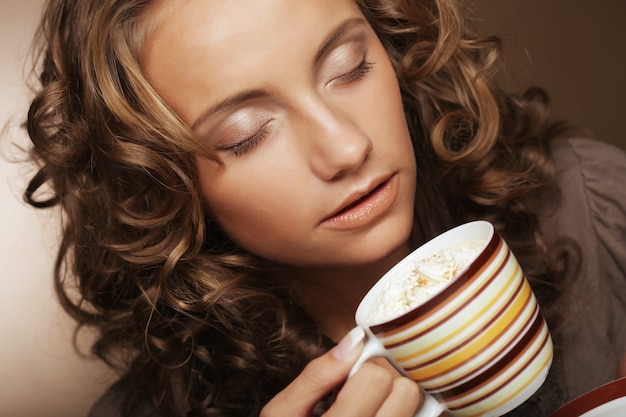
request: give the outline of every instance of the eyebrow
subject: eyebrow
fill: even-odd
[[[227,98],[212,106],[201,114],[192,125],[190,129],[194,130],[213,114],[235,107],[243,102],[263,97],[267,97],[270,93],[267,89],[251,89],[245,90]],[[316,64],[324,57],[337,41],[354,28],[359,26],[366,25],[366,20],[363,18],[351,18],[341,22],[322,42],[315,53],[313,63]]]

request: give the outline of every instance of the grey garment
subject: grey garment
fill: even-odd
[[[539,391],[528,401],[506,416],[538,417],[547,415],[561,405],[581,394],[615,378],[619,361],[626,348],[626,156],[621,150],[602,143],[580,139],[575,139],[553,146],[557,177],[561,193],[560,203],[540,216],[541,228],[548,242],[563,236],[571,237],[582,250],[583,258],[579,275],[566,278],[564,293],[560,301],[566,313],[564,323],[555,339],[562,342],[556,346],[555,360],[547,380]],[[129,389],[124,382],[118,382],[93,407],[90,417],[116,417],[122,415],[120,411],[121,399]],[[147,415],[146,409],[139,406],[131,416],[142,417]]]
[[[558,178],[562,192],[560,204],[553,213],[548,213],[540,219],[543,232],[548,240],[561,236],[567,236],[577,242],[583,252],[580,274],[566,282],[561,303],[566,314],[561,329],[564,374],[569,397],[573,398],[616,377],[618,364],[626,348],[626,155],[620,150],[611,146],[592,141],[577,139],[555,146],[554,154]]]
[[[534,397],[506,416],[545,416],[563,404],[590,390],[616,378],[619,361],[626,350],[626,154],[610,145],[583,139],[574,139],[553,146],[553,154],[561,197],[557,207],[548,208],[540,217],[540,226],[548,243],[560,237],[570,238],[577,243],[582,255],[579,273],[575,276],[568,276],[563,284],[563,294],[558,302],[564,316],[555,338],[555,360],[547,380]]]

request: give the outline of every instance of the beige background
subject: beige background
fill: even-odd
[[[25,165],[11,164],[0,158],[0,257],[2,286],[0,292],[0,417],[66,417],[83,416],[94,399],[112,379],[97,362],[80,358],[74,353],[71,342],[73,327],[67,318],[62,314],[53,297],[51,271],[56,241],[56,218],[53,212],[34,212],[21,202],[21,193],[27,170]],[[0,4],[0,126],[5,127],[0,143],[1,155],[16,159],[19,155],[9,141],[25,144],[19,125],[23,120],[28,94],[24,81],[23,62],[31,35],[43,0],[24,0],[16,1],[2,0]]]
[[[68,417],[84,415],[90,404],[113,378],[94,361],[82,359],[73,353],[71,345],[72,326],[59,310],[52,295],[50,274],[56,242],[54,213],[36,213],[21,203],[20,195],[25,179],[26,167],[0,160],[0,252],[2,287],[0,294],[0,417]],[[626,44],[626,3],[621,0],[600,0],[595,2],[576,0],[473,0],[475,15],[481,17],[475,24],[500,34],[506,42],[507,72],[501,79],[509,88],[518,91],[531,84],[544,85],[551,94],[556,113],[591,129],[597,137],[626,148],[626,138],[621,129],[626,111],[626,66],[624,48]],[[8,123],[0,143],[3,155],[16,155],[9,139],[24,144],[24,137],[19,127],[28,97],[24,82],[22,63],[42,0],[23,0],[0,3],[0,126]]]

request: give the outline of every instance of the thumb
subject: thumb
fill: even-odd
[[[304,416],[309,415],[311,411],[320,400],[334,388],[343,382],[362,351],[362,342],[364,338],[364,332],[359,326],[351,331],[330,351],[310,362],[296,379],[268,403],[264,410],[264,415],[273,416],[287,415],[292,416]],[[285,413],[284,404],[289,404],[289,411]]]

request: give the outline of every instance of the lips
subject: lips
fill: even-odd
[[[370,198],[377,192],[386,184],[388,180],[376,186],[372,191],[371,191],[361,197],[357,200],[352,203],[348,204],[347,206],[342,209],[341,209],[336,213],[332,216],[338,216],[350,210]]]
[[[373,181],[372,186],[367,187],[364,191],[358,191],[353,193],[341,204],[339,209],[322,221],[322,224],[329,227],[341,229],[349,229],[362,227],[377,219],[389,209],[395,200],[397,194],[398,180],[395,174],[382,180]]]

